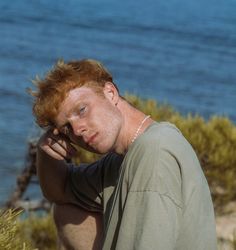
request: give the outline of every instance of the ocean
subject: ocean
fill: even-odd
[[[151,98],[156,100],[160,103],[168,103],[185,116],[187,113],[198,114],[207,119],[214,115],[223,115],[229,117],[235,124],[236,115],[236,0],[210,0],[206,1],[202,0],[152,0],[140,1],[128,0],[124,1],[102,0],[97,1],[73,0],[36,0],[17,0],[13,1],[1,0],[0,5],[0,142],[0,203],[4,202],[15,187],[16,177],[24,166],[27,147],[27,140],[34,135],[36,130],[31,110],[32,100],[26,92],[26,88],[32,86],[31,81],[36,75],[43,75],[58,59],[62,58],[66,60],[88,58],[100,60],[113,74],[115,83],[120,87],[121,93],[127,92],[145,98]]]

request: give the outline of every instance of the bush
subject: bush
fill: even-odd
[[[18,225],[20,229],[17,233],[18,233],[19,237],[20,237],[27,240],[27,241],[31,243],[32,248],[35,248],[39,250],[53,250],[57,249],[56,242],[57,242],[56,238],[57,232],[56,234],[56,229],[53,221],[51,213],[42,215],[34,214],[32,213],[27,216],[27,219],[22,219],[18,220]]]
[[[17,223],[17,219],[18,215],[22,212],[18,211],[12,210],[11,209],[4,212],[0,212],[0,249],[3,250],[28,250],[32,249],[32,248],[28,242],[18,234],[18,233],[20,229],[18,224]]]

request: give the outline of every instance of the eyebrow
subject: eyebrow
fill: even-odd
[[[73,108],[69,109],[70,110],[66,113],[70,113],[69,114],[73,112],[77,107],[78,105],[82,103],[81,100],[79,100],[75,102]]]

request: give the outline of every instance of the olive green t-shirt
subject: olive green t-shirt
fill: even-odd
[[[97,162],[89,165],[84,165],[77,168],[71,168],[69,175],[68,189],[72,198],[71,202],[91,211],[97,211],[103,213],[104,221],[104,235],[103,250],[216,250],[216,237],[213,207],[208,185],[198,160],[191,146],[175,126],[166,122],[159,123],[155,122],[129,146],[126,156],[120,156],[114,153],[110,153]]]

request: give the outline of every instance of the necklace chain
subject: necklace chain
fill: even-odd
[[[150,115],[146,116],[145,117],[140,124],[135,133],[131,141],[131,143],[133,143],[137,137],[143,125],[148,118],[150,118]]]

